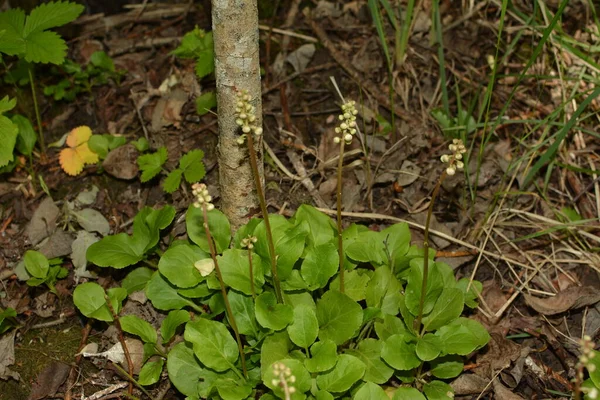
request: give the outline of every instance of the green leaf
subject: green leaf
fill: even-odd
[[[406,342],[407,336],[398,334],[389,337],[384,343],[381,354],[382,357],[389,365],[398,370],[410,370],[419,366],[421,362],[416,355],[415,351],[416,351],[414,344]]]
[[[175,334],[178,327],[181,325],[190,321],[190,315],[188,311],[182,310],[172,310],[163,321],[161,327],[161,335],[163,343],[165,344],[169,342]]]
[[[460,316],[464,307],[464,298],[463,293],[460,289],[454,288],[444,288],[430,314],[429,314],[423,318],[423,326],[426,331],[430,331],[438,329],[454,320]]]
[[[293,346],[286,331],[279,332],[276,332],[266,337],[261,348],[261,355],[260,359],[261,367],[261,374],[264,375],[274,362],[287,358],[292,347]]]
[[[176,289],[158,272],[156,271],[146,287],[146,294],[152,303],[154,307],[160,310],[167,310],[180,309],[186,306],[190,305],[190,301],[178,294]]]
[[[479,305],[477,301],[478,297],[482,292],[483,287],[481,282],[477,281],[472,281],[468,290],[466,289],[469,285],[470,279],[468,278],[461,278],[456,284],[456,288],[460,289],[463,292],[465,300],[465,305],[470,308],[475,308]]]
[[[274,230],[273,234],[275,242],[275,251],[277,255],[277,266],[279,278],[282,280],[287,280],[290,276],[294,266],[301,257],[304,251],[306,239],[309,231],[309,227],[307,223],[303,222],[288,229],[281,235],[277,234]],[[269,260],[268,252],[265,259]],[[264,228],[264,223],[259,227]]]
[[[385,237],[381,232],[368,231],[361,234],[359,239],[352,242],[345,250],[345,255],[355,261],[362,262],[371,262],[378,265],[382,264],[385,259],[384,243]]]
[[[5,332],[9,329],[14,326],[16,326],[14,319],[17,315],[16,311],[12,308],[8,308],[4,310],[3,311],[0,307],[0,334],[1,334]]]
[[[298,209],[294,215],[295,223],[297,224],[303,221],[307,221],[309,228],[308,243],[312,246],[318,246],[326,243],[332,240],[337,234],[332,220],[326,215],[315,208],[306,204],[302,204]]]
[[[199,399],[198,388],[199,381],[204,378],[204,371],[195,357],[190,343],[180,342],[174,346],[168,354],[167,363],[167,371],[171,382],[177,389],[180,392],[191,399]]]
[[[240,400],[247,399],[252,392],[253,386],[249,383],[244,384],[244,381],[240,381],[238,377],[232,377],[230,378],[220,378],[216,380],[214,384],[221,399],[226,400]]]
[[[319,328],[316,314],[314,308],[307,305],[303,305],[301,304],[293,309],[293,322],[287,328],[289,336],[293,343],[302,348],[307,348],[314,343],[317,337]]]
[[[221,273],[225,284],[236,290],[248,295],[252,295],[252,289],[250,277],[250,265],[248,257],[248,251],[239,249],[226,249],[222,255],[217,257],[218,263],[221,269]],[[252,253],[252,259],[255,293],[261,293],[264,282],[264,276],[262,272],[262,262],[258,254]]]
[[[367,338],[360,342],[356,348],[348,350],[345,353],[353,355],[360,359],[366,365],[366,371],[363,380],[377,384],[386,384],[393,374],[394,370],[386,364],[381,357],[381,353],[383,346],[383,342],[372,338]]]
[[[476,350],[486,345],[491,338],[485,328],[477,321],[470,319],[461,317],[440,328],[436,333],[440,340],[441,348],[444,353],[451,354],[467,355]]]
[[[376,269],[367,286],[365,297],[368,308],[369,307],[381,308],[384,313],[392,315],[396,315],[398,312],[398,304],[401,287],[400,282],[393,276],[389,267],[384,265]]]
[[[186,154],[181,157],[179,164],[179,168],[183,171],[185,178],[188,183],[194,183],[199,181],[204,178],[206,173],[203,161],[204,155],[204,151],[197,149],[190,151]]]
[[[49,268],[49,263],[47,258],[41,253],[37,251],[33,250],[27,250],[23,258],[24,263],[28,273],[35,278],[44,279],[47,277]]]
[[[0,52],[10,55],[22,55],[25,51],[25,41],[23,37],[23,31],[25,23],[25,13],[22,9],[15,8],[0,13],[0,26],[4,32],[2,36],[0,36]]]
[[[119,269],[135,264],[142,260],[144,256],[144,252],[147,241],[136,238],[125,233],[121,233],[116,235],[107,236],[99,241],[91,244],[86,253],[86,257],[88,261],[102,267],[111,267]]]
[[[337,248],[333,243],[328,243],[310,248],[309,248],[307,253],[301,266],[301,273],[302,277],[312,291],[313,290],[325,287],[332,276],[338,271],[339,259]]]
[[[11,100],[8,95],[7,95],[0,99],[0,114],[2,114],[13,109],[16,105],[16,99],[14,98]],[[4,15],[0,12],[0,16]]]
[[[254,303],[251,297],[233,291],[229,291],[228,296],[232,311],[234,317],[240,334],[246,335],[257,339],[262,328],[258,324],[255,315],[255,308]]]
[[[195,29],[185,34],[180,44],[171,54],[181,58],[196,58],[199,54],[210,46],[212,47],[212,39],[206,37],[210,34],[196,26]]]
[[[268,329],[271,329],[277,331],[283,329],[293,321],[294,313],[291,306],[284,304],[278,304],[274,294],[271,292],[265,292],[258,296],[255,301],[256,305],[256,317],[260,325]]]
[[[304,393],[311,389],[311,377],[309,373],[300,361],[292,359],[283,359],[276,362],[281,363],[291,370],[291,375],[297,377],[293,385],[297,390],[291,395],[291,399],[304,399],[305,397]],[[266,386],[273,390],[274,395],[284,400],[286,397],[282,386],[278,384],[274,384],[274,380],[276,381],[281,378],[275,372],[271,364],[264,373],[263,382]]]
[[[153,178],[160,173],[164,164],[167,160],[168,156],[166,147],[160,147],[155,153],[149,154],[145,154],[138,157],[137,162],[139,167],[142,172],[141,178],[141,182],[146,182]]]
[[[344,276],[345,292],[351,299],[358,302],[365,299],[367,286],[371,278],[361,267],[350,271],[346,271]],[[330,289],[339,290],[339,276],[336,276],[330,284]]]
[[[19,130],[18,126],[15,124],[8,118],[0,114],[0,143],[3,143],[0,147],[0,168],[6,165],[15,159],[13,153],[15,145],[17,141],[18,130]]]
[[[29,62],[42,63],[50,63],[58,65],[63,63],[67,50],[67,46],[64,40],[56,33],[52,31],[35,31],[28,35],[26,39],[25,60]]]
[[[378,385],[371,382],[367,382],[361,386],[361,387],[356,393],[353,398],[353,400],[389,400],[389,398],[384,390]]]
[[[199,116],[206,114],[213,108],[217,107],[217,101],[216,97],[215,92],[211,91],[210,92],[206,92],[196,98],[196,110]]]
[[[395,316],[385,314],[382,322],[378,321],[374,324],[377,335],[379,339],[385,341],[391,336],[397,334],[408,334],[406,326],[403,321],[399,318]]]
[[[426,400],[425,396],[418,391],[418,390],[414,388],[404,387],[400,387],[396,389],[394,395],[393,400]]]
[[[37,135],[30,121],[26,118],[20,115],[14,115],[11,119],[13,123],[17,125],[18,129],[18,135],[16,141],[16,147],[21,154],[26,155],[31,155],[33,151],[35,144],[37,140]]]
[[[320,341],[313,344],[310,350],[311,358],[305,360],[305,365],[308,371],[312,373],[318,373],[327,371],[334,367],[337,362],[338,357],[336,344],[331,340],[327,340],[323,341]]]
[[[73,299],[74,303],[83,315],[102,321],[112,321],[113,318],[105,299],[106,294],[103,288],[99,285],[93,282],[89,282],[78,285],[75,289],[73,295]]]
[[[126,332],[140,337],[144,343],[157,343],[157,334],[155,329],[146,321],[142,319],[135,315],[126,315],[120,317],[119,320],[122,330]]]
[[[334,396],[328,392],[327,391],[319,390],[321,391],[317,391],[315,395],[315,400],[334,400]]]
[[[196,74],[200,79],[214,72],[214,51],[211,49],[206,49],[200,54],[196,60],[195,70]]]
[[[228,370],[234,368],[234,364],[239,355],[237,344],[223,323],[200,318],[195,321],[188,322],[186,326],[184,335],[185,339],[193,344],[194,352],[196,356],[203,364],[212,369],[219,372]]]
[[[332,339],[338,346],[342,344],[353,337],[362,324],[363,315],[361,306],[346,295],[334,290],[330,290],[324,294],[317,304],[317,316],[320,328],[318,336],[320,340]]]
[[[23,37],[28,37],[31,33],[45,30],[51,28],[62,26],[76,19],[84,10],[84,6],[75,3],[58,1],[42,4],[33,9],[27,18],[23,32]]]
[[[450,385],[441,381],[436,381],[427,382],[423,387],[423,390],[428,400],[450,400],[454,399],[454,391]]]
[[[103,51],[95,51],[90,57],[90,63],[96,67],[111,72],[115,72],[115,66],[113,61],[107,53]]]
[[[387,250],[390,254],[393,265],[393,270],[397,272],[401,266],[400,264],[402,259],[406,256],[410,247],[411,234],[407,223],[397,223],[381,231],[381,236],[385,237],[385,245],[387,245]]]
[[[154,247],[158,242],[160,238],[160,230],[164,229],[170,225],[174,218],[175,214],[175,208],[169,205],[168,205],[158,209],[153,209],[147,206],[142,209],[134,219],[133,230],[134,236],[139,238],[142,241],[147,241],[144,251],[145,252]]]
[[[141,153],[146,151],[149,149],[149,145],[148,140],[144,137],[140,137],[140,138],[134,141],[129,142],[133,144],[136,149]]]
[[[122,281],[121,286],[126,289],[128,294],[138,291],[143,290],[153,275],[154,271],[149,268],[145,267],[139,267],[130,272]]]
[[[600,352],[594,350],[593,352],[594,356],[588,358],[589,362],[587,369],[591,380],[596,387],[600,387]]]
[[[423,277],[424,262],[424,258],[415,258],[410,261],[410,272],[408,276],[408,283],[405,292],[405,303],[409,311],[416,316],[418,315]],[[431,260],[429,260],[429,270],[427,282],[427,288],[423,308],[423,315],[430,313],[441,294],[444,287],[443,275],[441,274],[438,266]]]
[[[318,376],[317,381],[318,386],[321,390],[325,390],[331,392],[343,392],[351,388],[358,380],[362,378],[365,373],[366,367],[362,361],[356,357],[347,354],[343,354],[338,357],[338,360],[335,366],[331,371]]]
[[[220,211],[214,209],[207,212],[208,220],[208,225],[212,236],[215,242],[217,253],[221,253],[228,248],[231,240],[231,229],[230,224],[226,216]],[[203,212],[201,208],[196,208],[191,204],[186,214],[186,225],[189,238],[203,250],[209,253],[209,248],[204,225]]]
[[[454,355],[446,355],[446,356],[438,358],[430,362],[430,371],[432,375],[438,378],[443,379],[449,379],[454,378],[458,376],[463,372],[464,364],[461,357]]]
[[[180,288],[187,288],[195,286],[204,280],[200,273],[194,265],[199,260],[209,258],[209,255],[196,246],[183,244],[169,248],[161,257],[158,264],[158,268],[162,275],[168,279],[170,283]]]
[[[162,186],[165,193],[173,193],[178,189],[181,182],[181,179],[183,172],[181,169],[174,169],[169,173],[163,182]]]
[[[143,386],[146,386],[154,384],[158,382],[163,369],[164,363],[164,359],[161,358],[155,361],[149,361],[141,368],[138,379],[138,383]]]
[[[107,289],[107,294],[108,300],[112,306],[114,312],[118,315],[122,308],[122,303],[127,297],[127,292],[125,289],[119,287]]]
[[[435,359],[440,354],[441,350],[441,342],[438,336],[436,336],[430,333],[426,333],[423,337],[418,338],[416,346],[416,353],[419,358],[424,361],[430,361]]]

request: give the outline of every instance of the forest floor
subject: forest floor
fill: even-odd
[[[469,150],[465,170],[446,180],[434,209],[433,244],[438,257],[453,267],[459,277],[473,277],[484,283],[478,315],[493,335],[484,357],[495,360],[499,379],[492,387],[477,387],[478,382],[456,382],[456,398],[519,399],[570,398],[582,336],[597,338],[600,330],[600,185],[597,174],[600,140],[596,86],[600,69],[598,19],[585,2],[570,1],[554,29],[546,31],[562,1],[517,2],[502,16],[500,0],[442,2],[436,10],[430,1],[420,1],[414,13],[406,55],[389,69],[367,2],[285,1],[260,2],[266,192],[270,212],[291,215],[300,204],[308,203],[325,210],[335,210],[335,173],[337,148],[332,142],[341,100],[332,83],[333,77],[345,99],[357,100],[362,140],[352,145],[345,160],[343,204],[347,223],[357,222],[378,230],[400,220],[411,224],[414,244],[422,243],[424,221],[436,180],[443,168],[440,159],[455,136],[463,138]],[[88,396],[124,382],[107,361],[74,360],[76,353],[90,340],[107,349],[114,333],[100,323],[85,331],[86,321],[77,313],[71,298],[78,278],[72,263],[73,242],[84,227],[73,214],[78,206],[96,209],[108,222],[111,233],[127,232],[136,213],[144,206],[173,205],[180,217],[191,202],[191,191],[185,187],[166,195],[160,185],[163,176],[141,184],[133,150],[102,165],[88,165],[78,177],[67,176],[59,164],[59,148],[52,147],[45,158],[35,154],[33,161],[0,176],[0,305],[16,309],[19,328],[0,337],[0,399],[13,400],[62,397],[70,384],[74,398],[112,398]],[[145,136],[154,150],[164,145],[168,152],[167,171],[175,168],[181,155],[195,148],[205,151],[206,181],[218,204],[217,119],[213,112],[198,116],[193,99],[215,87],[214,78],[196,79],[193,60],[183,60],[172,55],[184,34],[196,26],[210,31],[210,10],[205,2],[174,5],[150,2],[103,16],[91,9],[65,30],[71,60],[86,66],[93,52],[103,49],[123,73],[118,84],[113,79],[69,101],[38,95],[47,143],[55,142],[76,126],[88,125],[94,133],[121,135],[129,142]],[[37,248],[49,258],[61,257],[70,275],[56,283],[56,295],[45,286],[30,287],[19,278],[17,268],[26,250]],[[4,84],[1,91],[18,97],[18,112],[35,120],[29,88]],[[105,288],[124,278],[125,272],[89,266],[89,270]],[[69,75],[50,67],[35,70],[40,87],[53,85]],[[382,30],[394,58],[395,30],[381,7]],[[165,378],[151,389],[155,398],[179,398]],[[184,224],[177,216],[171,234],[179,233]],[[169,82],[177,82],[167,90],[158,90]],[[436,18],[442,26],[435,36]],[[310,14],[297,6],[311,6]],[[130,172],[135,178],[121,180]]]

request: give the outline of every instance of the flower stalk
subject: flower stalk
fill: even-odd
[[[465,146],[460,139],[453,139],[453,143],[449,145],[449,150],[453,153],[441,155],[441,162],[448,165],[439,178],[433,191],[427,213],[424,235],[423,248],[424,255],[423,270],[423,276],[420,296],[418,316],[414,323],[414,327],[417,332],[421,329],[420,335],[422,336],[425,332],[422,323],[424,304],[427,288],[429,268],[429,237],[431,218],[435,201],[438,195],[442,184],[447,175],[454,176],[457,170],[462,170],[465,164],[461,161],[466,150]]]
[[[257,241],[256,237],[250,235],[246,238],[242,239],[241,246],[247,248],[248,259],[249,263],[249,271],[251,290],[252,297],[255,299],[256,297],[254,279],[253,269],[252,254],[252,250],[254,246]]]
[[[263,132],[262,128],[254,125],[257,119],[255,113],[255,107],[250,104],[250,95],[245,91],[241,91],[237,93],[238,99],[236,110],[237,117],[236,122],[241,128],[243,135],[238,139],[238,143],[242,145],[246,139],[249,152],[249,158],[251,167],[253,174],[261,211],[265,225],[267,240],[271,262],[271,271],[275,293],[278,303],[283,303],[283,295],[277,269],[277,260],[268,213],[265,197],[260,178],[257,159],[258,159],[254,145],[254,140],[253,135],[260,136]]]
[[[342,178],[344,153],[345,145],[351,144],[353,137],[357,133],[356,124],[356,116],[358,112],[355,107],[355,101],[350,101],[342,105],[342,114],[338,117],[341,122],[335,129],[335,133],[339,135],[334,138],[334,143],[339,144],[340,149],[337,172],[337,219],[338,243],[339,265],[340,291],[341,293],[345,292],[344,266],[345,258],[343,247],[342,206],[342,191],[343,185]]]
[[[212,198],[209,194],[205,184],[197,184],[192,185],[193,193],[196,198],[193,204],[195,208],[202,208],[204,221],[203,223],[211,257],[214,263],[214,269],[221,288],[221,291],[229,321],[235,335],[239,350],[244,378],[248,378],[245,355],[241,338],[233,312],[228,297],[226,288],[218,262],[215,245],[208,224],[208,211],[214,209],[214,204],[211,203]]]

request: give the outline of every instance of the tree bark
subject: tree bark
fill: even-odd
[[[256,195],[251,168],[248,159],[248,150],[245,145],[240,146],[236,141],[241,133],[239,126],[235,123],[236,91],[246,89],[250,95],[252,104],[256,107],[257,126],[262,126],[261,85],[260,81],[258,11],[256,0],[212,0],[212,18],[214,41],[216,86],[217,92],[219,135],[218,156],[221,203],[220,208],[226,214],[234,230],[245,223],[260,210]],[[255,147],[260,160],[262,160],[262,138],[257,138]],[[263,176],[263,163],[259,162],[260,175]]]

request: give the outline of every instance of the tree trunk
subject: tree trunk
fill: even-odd
[[[261,87],[260,79],[258,13],[256,0],[212,0],[212,18],[214,41],[216,86],[217,92],[219,135],[218,156],[221,203],[220,208],[228,217],[234,230],[246,223],[260,209],[254,186],[252,173],[248,158],[248,150],[245,145],[240,146],[236,141],[241,133],[239,126],[235,123],[236,91],[246,89],[250,95],[252,104],[256,107],[257,126],[262,126]],[[256,148],[260,160],[262,160],[262,141],[257,137]],[[258,162],[261,176],[263,172],[262,163]]]

